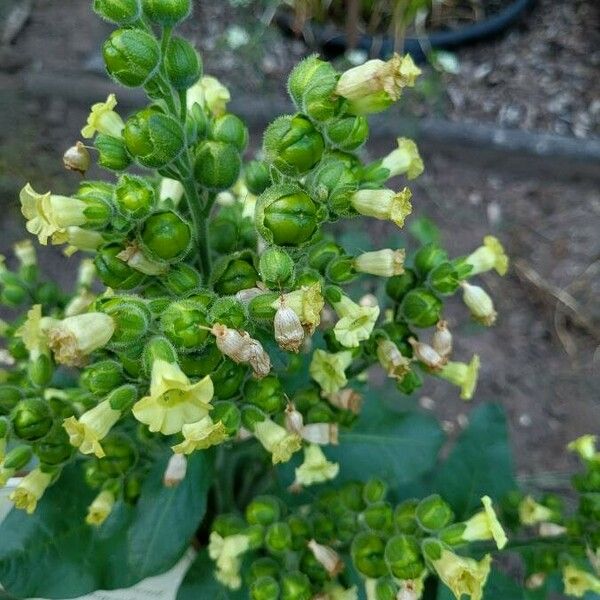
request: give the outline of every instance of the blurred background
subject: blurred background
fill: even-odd
[[[416,89],[406,94],[397,109],[373,120],[372,137],[366,150],[372,159],[393,149],[397,135],[415,137],[424,157],[427,171],[412,187],[415,211],[409,231],[400,233],[377,223],[371,231],[347,229],[343,240],[353,249],[398,245],[438,235],[453,255],[468,254],[489,231],[501,239],[513,261],[507,278],[483,277],[483,283],[493,296],[500,316],[495,327],[485,330],[451,313],[447,316],[459,339],[456,358],[466,360],[476,351],[484,364],[475,401],[499,401],[507,410],[519,476],[526,487],[560,491],[577,463],[563,451],[566,443],[581,434],[600,431],[600,33],[600,1],[591,0],[293,0],[283,3],[270,0],[196,0],[194,15],[183,30],[203,54],[205,72],[220,78],[232,90],[231,110],[247,120],[253,134],[250,155],[260,146],[262,129],[275,115],[293,110],[284,90],[288,73],[298,60],[314,51],[325,55],[343,69],[406,47],[420,62],[424,72]],[[26,235],[18,208],[18,190],[29,180],[41,191],[68,193],[78,184],[78,175],[62,169],[62,153],[78,139],[92,102],[102,101],[115,87],[104,74],[99,48],[110,29],[93,15],[86,0],[0,0],[0,253],[9,255],[12,244]],[[428,384],[413,399],[424,410],[434,410],[450,435],[467,425],[469,408],[452,388]],[[56,279],[69,285],[79,258],[64,259],[57,247],[41,251],[41,260]],[[122,115],[144,101],[135,91],[117,90]],[[90,177],[107,178],[110,174],[94,171]]]

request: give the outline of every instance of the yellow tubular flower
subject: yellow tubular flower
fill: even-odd
[[[508,540],[503,528],[499,521],[493,508],[491,499],[487,496],[483,496],[481,500],[485,510],[478,513],[465,522],[466,528],[461,537],[466,541],[494,540],[499,550],[504,548]]]
[[[590,461],[595,460],[600,460],[600,453],[598,453],[596,448],[597,436],[589,434],[579,437],[568,444],[567,449],[572,452],[576,452],[582,460]]]
[[[52,475],[44,472],[37,468],[23,478],[12,493],[10,495],[10,499],[18,509],[25,510],[28,514],[32,514],[35,510],[39,501],[52,481]]]
[[[495,236],[486,236],[483,241],[483,245],[478,248],[466,258],[466,263],[472,266],[469,276],[476,275],[494,269],[501,276],[505,275],[508,269],[509,264],[509,260],[501,243]]]
[[[320,283],[315,283],[310,285],[283,295],[282,299],[277,299],[272,305],[273,308],[278,309],[282,301],[292,310],[298,315],[303,326],[307,331],[310,336],[320,324],[321,314],[324,307],[324,299],[321,293],[321,288]]]
[[[385,249],[377,251],[363,253],[355,258],[354,265],[356,271],[383,277],[390,277],[404,273],[405,250],[400,250]]]
[[[104,400],[95,407],[87,411],[77,420],[73,415],[63,421],[63,427],[67,431],[71,445],[78,448],[81,453],[86,454],[93,454],[99,458],[103,458],[105,454],[100,442],[110,431],[117,422],[121,416],[121,412],[112,408],[110,404],[109,400]]]
[[[407,188],[404,189],[398,193],[390,189],[374,190],[365,189],[356,191],[351,198],[351,203],[353,207],[359,214],[372,217],[381,220],[390,220],[395,223],[398,227],[404,227],[405,219],[412,213],[412,206],[411,202],[412,192]]]
[[[531,526],[541,522],[550,520],[553,516],[553,513],[551,509],[536,502],[531,496],[528,496],[522,500],[518,507],[519,517],[522,524],[527,526]]]
[[[335,353],[329,353],[320,349],[314,351],[309,370],[310,375],[319,385],[325,394],[332,394],[342,389],[347,383],[347,379],[345,373],[345,369],[352,363],[352,353],[348,351],[344,351]]]
[[[85,520],[87,524],[96,527],[98,527],[104,523],[112,511],[116,500],[114,495],[111,491],[105,490],[99,493],[88,508],[88,512]]]
[[[377,59],[369,60],[363,64],[345,71],[340,77],[335,90],[336,94],[347,99],[349,112],[356,114],[368,114],[382,111],[399,99],[404,88],[414,86],[416,78],[421,72],[414,63],[409,54],[403,57],[395,53],[387,62]]]
[[[48,342],[47,326],[55,320],[42,317],[42,308],[40,304],[36,304],[28,311],[26,320],[16,332],[15,335],[21,338],[30,355],[31,360],[37,359],[40,355],[48,353],[49,349]]]
[[[563,581],[565,594],[570,596],[582,598],[588,592],[592,592],[596,594],[600,594],[600,579],[589,572],[579,569],[573,565],[567,565],[563,570]]]
[[[149,259],[138,245],[134,243],[128,246],[116,255],[116,258],[123,261],[132,268],[145,274],[155,276],[164,274],[169,270],[169,266]]]
[[[110,94],[105,102],[97,103],[91,107],[91,111],[88,117],[86,126],[81,131],[81,135],[85,138],[93,138],[96,133],[99,133],[119,138],[122,136],[122,132],[124,128],[124,123],[119,114],[113,111],[117,104],[116,95]]]
[[[49,348],[53,351],[55,360],[59,363],[70,366],[83,366],[87,361],[87,357],[96,350],[105,346],[109,341],[115,330],[114,320],[106,314],[97,312],[91,312],[68,317],[51,325],[48,331]]]
[[[334,304],[334,309],[340,318],[334,327],[334,335],[338,342],[345,347],[350,348],[358,347],[361,341],[367,340],[370,336],[380,314],[380,310],[378,306],[361,306],[355,303],[348,297],[342,296],[340,301]],[[329,393],[325,388],[324,392]]]
[[[320,447],[315,444],[310,444],[304,448],[304,461],[295,471],[296,483],[306,487],[318,483],[322,483],[334,479],[339,472],[339,464],[328,461]]]
[[[93,252],[103,243],[104,239],[101,233],[92,230],[88,230],[77,226],[71,226],[56,232],[51,237],[51,243],[54,245],[68,244],[68,246],[64,251],[65,256],[71,256],[76,252],[80,250],[82,251]]]
[[[415,142],[408,138],[397,138],[398,147],[385,157],[382,160],[381,166],[388,169],[390,178],[396,176],[406,174],[406,177],[410,180],[414,179],[421,175],[424,169],[424,165]]]
[[[20,192],[21,209],[23,216],[27,219],[26,226],[27,231],[37,236],[40,244],[47,245],[48,239],[58,232],[63,232],[66,227],[83,225],[86,221],[84,213],[86,204],[79,199],[51,194],[51,191],[41,195],[33,189],[29,183]]]
[[[33,245],[30,239],[26,239],[15,243],[13,247],[14,253],[22,267],[26,267],[35,266],[37,263],[37,256]]]
[[[194,423],[183,425],[182,430],[184,441],[172,447],[173,451],[176,453],[190,454],[197,450],[202,450],[221,443],[227,439],[228,435],[224,425],[221,421],[214,423],[209,415]]]
[[[440,558],[436,560],[431,561],[433,567],[443,583],[450,588],[457,600],[461,599],[463,595],[467,595],[470,600],[481,600],[483,596],[483,590],[489,574],[491,565],[491,557],[488,553],[480,562],[473,559],[461,557],[442,547]]]
[[[209,557],[216,562],[217,570],[215,574],[216,579],[230,589],[239,589],[241,586],[241,579],[240,575],[241,563],[240,557],[250,548],[250,540],[247,535],[240,534],[236,534],[224,537],[213,531],[210,535],[208,549]]]
[[[294,453],[298,451],[302,446],[302,440],[298,434],[289,432],[267,417],[264,421],[259,422],[255,425],[254,434],[256,438],[261,444],[272,456],[272,460],[273,464],[284,463],[289,461]]]
[[[455,362],[448,362],[440,371],[436,373],[439,377],[446,380],[460,388],[460,395],[461,399],[466,400],[472,399],[477,383],[480,366],[480,360],[478,355],[474,355],[469,363]]]
[[[213,116],[217,117],[225,114],[227,106],[231,98],[229,90],[219,82],[219,80],[210,76],[204,76],[189,89],[187,95],[187,107],[190,111],[195,104],[199,104],[202,108],[206,108]]]
[[[151,432],[160,432],[165,435],[170,435],[180,431],[185,424],[195,423],[207,416],[212,407],[210,403],[213,397],[214,390],[211,378],[208,375],[193,385],[177,364],[158,359],[153,362],[149,395],[144,397],[134,404],[132,411],[137,420],[147,425]]]

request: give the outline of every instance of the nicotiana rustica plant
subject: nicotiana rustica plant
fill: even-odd
[[[574,480],[580,504],[568,513],[554,496],[537,498],[518,492],[511,468],[502,410],[494,405],[479,406],[445,462],[437,460],[444,435],[433,417],[393,406],[397,397],[414,393],[427,376],[446,380],[465,401],[474,397],[480,357],[455,357],[451,330],[444,317],[444,302],[457,293],[477,323],[491,327],[497,316],[490,296],[472,279],[487,270],[505,275],[509,262],[498,239],[489,236],[467,255],[452,259],[438,243],[426,243],[407,256],[402,246],[352,253],[337,239],[335,222],[385,220],[402,229],[411,212],[411,190],[388,181],[415,179],[424,169],[414,141],[402,138],[390,155],[366,164],[359,153],[369,134],[368,115],[389,108],[420,74],[409,56],[375,60],[341,73],[314,55],[292,71],[287,86],[297,112],[279,117],[267,128],[258,158],[247,161],[248,129],[227,107],[231,93],[216,79],[204,74],[199,53],[173,29],[190,14],[191,0],[94,0],[93,10],[117,27],[102,46],[107,71],[120,85],[144,88],[151,102],[128,117],[119,112],[114,94],[94,105],[81,133],[91,146],[78,142],[63,155],[66,167],[85,174],[93,158],[113,175],[105,181],[81,181],[69,197],[41,191],[27,183],[19,196],[28,231],[42,244],[64,244],[66,255],[84,252],[74,292],[64,293],[40,277],[32,242],[16,245],[14,265],[0,264],[1,302],[19,315],[4,323],[0,399],[0,484],[11,483],[14,508],[0,527],[0,581],[12,597],[67,598],[94,590],[124,587],[173,567],[191,545],[199,551],[177,598],[250,598],[254,600],[414,600],[418,598],[473,598],[541,597],[560,586],[576,598],[599,589],[600,461],[592,435],[573,442],[587,469]],[[493,552],[517,552],[524,558],[526,587],[491,567]],[[369,384],[366,371],[379,364],[389,384],[380,389]]]

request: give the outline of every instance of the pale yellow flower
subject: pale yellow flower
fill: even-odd
[[[581,459],[589,461],[595,460],[600,461],[600,453],[598,453],[596,447],[597,437],[596,435],[586,434],[572,441],[567,445],[567,449],[572,452],[576,452],[580,457]]]
[[[311,376],[319,385],[325,394],[331,394],[337,392],[347,385],[347,379],[345,374],[345,370],[352,362],[352,354],[349,350],[335,353],[329,353],[320,349],[314,351],[309,370]]]
[[[339,472],[339,463],[329,462],[318,444],[310,444],[304,448],[304,461],[299,467],[295,469],[295,478],[297,483],[303,486],[308,486],[328,481],[334,479]]]
[[[273,308],[278,309],[282,299],[286,306],[296,313],[309,335],[313,333],[320,323],[321,313],[324,307],[324,299],[321,292],[321,286],[318,282],[308,286],[304,286],[300,289],[284,294],[282,298],[277,300],[272,304]]]
[[[549,508],[536,502],[531,496],[526,496],[518,506],[519,518],[522,524],[527,526],[531,526],[541,522],[550,520],[553,516],[553,511]]]
[[[565,594],[572,596],[581,598],[588,592],[592,592],[596,594],[600,594],[600,579],[591,573],[577,568],[573,565],[567,565],[563,570],[563,581]]]
[[[37,467],[22,479],[10,495],[10,499],[18,509],[25,510],[28,514],[32,514],[35,510],[39,501],[52,481],[52,475],[44,472]]]
[[[98,527],[104,523],[112,511],[116,500],[114,495],[111,491],[105,490],[99,493],[88,508],[88,512],[85,520],[87,524],[96,527]]]
[[[398,227],[403,227],[406,219],[412,213],[412,206],[411,201],[412,193],[408,188],[404,188],[400,193],[390,189],[378,189],[374,190],[366,189],[356,191],[351,198],[351,203],[353,207],[359,214],[372,217],[381,220],[390,220],[395,223]]]
[[[465,522],[466,527],[461,537],[466,541],[476,541],[493,539],[499,549],[503,549],[508,540],[503,528],[499,521],[493,508],[491,499],[487,496],[483,496],[481,500],[485,509],[478,513]]]
[[[94,251],[103,243],[104,239],[103,235],[96,231],[86,229],[76,226],[70,226],[54,233],[51,237],[51,243],[54,245],[69,244],[63,253],[67,256],[71,256],[78,251],[85,251],[90,252]]]
[[[122,136],[122,132],[124,128],[124,123],[119,114],[114,111],[117,102],[115,94],[110,94],[105,102],[97,103],[91,107],[91,111],[88,117],[86,126],[81,131],[83,138],[92,138],[97,133],[108,135],[119,138]]]
[[[216,579],[230,589],[239,589],[241,586],[241,578],[240,574],[241,566],[241,556],[249,550],[250,546],[250,540],[247,535],[239,534],[231,535],[224,537],[213,531],[210,535],[208,549],[209,557],[216,562],[217,570],[215,574]]]
[[[476,275],[494,269],[501,276],[505,275],[508,269],[509,260],[501,243],[496,237],[489,235],[484,237],[483,244],[467,257],[466,263],[470,265],[473,269],[469,272],[469,276]]]
[[[261,444],[272,456],[272,460],[273,464],[284,463],[289,461],[294,453],[298,451],[302,446],[302,441],[299,435],[288,431],[270,419],[268,418],[255,424],[254,435]]]
[[[210,76],[204,76],[189,89],[187,95],[187,107],[190,111],[195,104],[198,104],[209,111],[215,117],[221,116],[226,113],[227,105],[231,98],[229,90],[215,78]]]
[[[442,367],[441,371],[435,373],[440,377],[459,387],[461,399],[466,400],[472,399],[477,383],[480,366],[480,360],[478,355],[474,355],[469,363],[455,362],[449,362]]]
[[[105,457],[105,454],[100,442],[110,431],[117,422],[121,416],[121,412],[112,408],[109,400],[104,400],[95,407],[87,411],[77,420],[73,415],[63,421],[63,426],[68,434],[71,445],[78,448],[81,453],[86,454],[93,454],[99,458]]]
[[[48,353],[49,348],[48,343],[48,333],[47,328],[51,325],[54,320],[49,318],[42,317],[42,308],[40,304],[36,304],[31,307],[27,314],[26,320],[16,332],[15,335],[21,338],[26,348],[29,352],[32,361],[38,358],[40,355]]]
[[[406,177],[410,180],[414,179],[421,175],[424,169],[424,165],[415,142],[408,138],[397,138],[398,148],[383,158],[381,166],[389,170],[389,178],[406,174]]]
[[[431,561],[433,567],[443,583],[452,590],[457,600],[461,599],[463,595],[467,595],[470,600],[481,600],[483,596],[483,590],[489,574],[491,565],[491,557],[488,553],[480,562],[470,558],[461,557],[442,547],[440,558]]]
[[[14,253],[22,267],[26,267],[35,266],[37,263],[37,258],[34,246],[30,239],[25,239],[14,244],[13,249]]]
[[[177,364],[158,359],[153,362],[149,395],[142,398],[133,406],[132,412],[137,420],[147,425],[152,432],[160,432],[166,435],[170,435],[180,431],[185,424],[194,423],[204,418],[212,408],[210,403],[213,397],[214,390],[211,378],[207,376],[193,385]]]
[[[358,347],[361,341],[367,340],[371,334],[379,316],[380,310],[378,306],[361,306],[355,303],[347,297],[342,295],[341,299],[333,305],[336,312],[340,318],[334,327],[334,334],[337,341],[346,348],[351,348]]]
[[[175,453],[191,454],[193,451],[206,449],[214,445],[220,444],[228,438],[228,434],[222,421],[213,422],[208,415],[198,421],[193,423],[183,425],[182,430],[184,441],[172,447]]]
[[[383,250],[362,253],[354,259],[354,269],[358,272],[384,277],[390,277],[404,273],[404,268],[405,250],[381,249]]]

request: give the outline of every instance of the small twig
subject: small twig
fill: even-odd
[[[574,323],[575,323],[600,342],[600,329],[576,299],[567,291],[547,281],[536,271],[522,259],[519,259],[514,262],[514,267],[520,276],[546,295],[551,297],[566,309]]]

